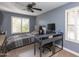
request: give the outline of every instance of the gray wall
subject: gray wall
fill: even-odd
[[[0,14],[0,29],[2,24],[3,19],[3,15],[1,11]]]
[[[79,3],[75,2],[71,2],[73,3],[69,3],[65,5],[50,11],[41,15],[40,15],[36,18],[37,20],[36,19],[37,25],[45,25],[49,23],[55,23],[56,25],[56,31],[60,30],[65,33],[65,10],[70,9],[68,8],[72,8],[76,6],[79,6]],[[72,42],[66,41],[64,38],[64,47],[65,47],[74,51],[79,52],[79,44]]]
[[[30,18],[30,32],[34,30],[34,27],[36,23],[36,17],[32,16],[30,16],[19,14],[7,12],[2,11],[0,14],[1,15],[3,16],[3,19],[0,19],[0,23],[3,23],[1,24],[0,24],[3,29],[3,31],[7,31],[7,35],[10,36],[11,34],[11,16],[17,16],[22,17],[26,17]]]

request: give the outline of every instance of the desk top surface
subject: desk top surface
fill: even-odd
[[[64,34],[62,33],[54,32],[56,33],[45,34],[41,35],[37,34],[32,34],[30,33],[26,35],[29,36],[30,36],[38,38],[42,37],[46,37],[52,35],[52,36],[57,35]]]

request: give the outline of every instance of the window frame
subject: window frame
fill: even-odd
[[[75,10],[75,8],[77,9],[79,9],[79,7],[76,7],[74,8],[68,9],[65,11],[65,40],[72,42],[77,43],[79,44],[79,39],[78,41],[76,36],[74,40],[72,39],[73,40],[69,39],[68,38],[68,24],[69,26],[68,21],[68,12],[74,10]],[[75,34],[77,31],[77,29],[75,29]],[[74,35],[77,36],[77,34]],[[75,26],[76,28],[76,25]]]
[[[22,33],[26,33],[30,32],[30,22],[30,18],[26,17],[15,16],[11,16],[11,34],[17,34]],[[13,33],[12,28],[12,18],[15,17],[21,18],[21,32],[15,33]],[[29,31],[27,32],[22,32],[22,18],[27,19],[29,20]]]

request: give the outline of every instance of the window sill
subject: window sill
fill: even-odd
[[[21,33],[14,33],[10,35],[13,35],[23,34],[30,33],[28,32],[23,32]]]
[[[64,40],[69,41],[74,43],[78,43],[79,45],[79,40],[70,40],[66,39]]]

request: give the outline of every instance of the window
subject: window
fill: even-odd
[[[66,30],[65,34],[66,40],[74,42],[79,43],[79,8],[75,8],[67,10],[66,9],[65,15],[66,13],[66,25],[65,30]]]
[[[12,33],[20,33],[25,32],[29,32],[29,18],[16,17],[12,16],[11,19],[12,17]]]

